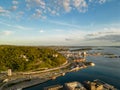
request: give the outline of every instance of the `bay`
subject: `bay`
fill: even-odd
[[[68,73],[64,76],[58,77],[58,78],[54,80],[50,80],[44,83],[28,88],[24,89],[25,90],[43,90],[43,88],[51,85],[61,84],[62,85],[67,82],[76,81],[78,81],[82,83],[85,81],[91,80],[90,81],[97,79],[99,79],[105,82],[115,86],[116,88],[120,89],[120,58],[106,58],[103,56],[89,56],[86,58],[88,62],[89,61],[96,63],[94,67],[90,67],[80,70],[76,72],[72,72]],[[100,47],[98,48],[102,48],[102,50],[96,50],[98,47],[94,47],[96,48],[92,48],[94,49],[89,51],[90,52],[96,52],[107,53],[111,53],[116,55],[120,55],[120,48],[118,47]]]

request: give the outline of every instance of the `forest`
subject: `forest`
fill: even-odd
[[[27,46],[15,46],[5,45],[1,45],[0,48],[0,71],[4,71],[8,69],[12,69],[12,71],[23,71],[38,70],[46,68],[51,68],[59,66],[66,62],[66,61],[65,57],[60,54],[56,51],[55,50],[48,47],[43,47]]]

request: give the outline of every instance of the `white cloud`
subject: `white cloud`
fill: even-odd
[[[73,0],[74,2],[74,6],[81,12],[86,12],[88,6],[85,0]]]
[[[30,28],[27,28],[23,26],[19,25],[15,25],[12,27],[15,27],[21,30],[30,30]]]
[[[38,6],[44,9],[45,9],[46,3],[45,4],[44,0],[24,0],[28,3],[25,5],[29,8]]]
[[[1,5],[0,7],[0,16],[2,16],[10,18],[11,16],[10,15],[10,11],[6,9],[4,9]]]
[[[34,18],[37,18],[42,17],[42,13],[40,9],[36,9],[34,14],[33,15]]]
[[[103,40],[103,39],[111,41],[110,40],[110,39],[118,37],[119,35],[120,37],[120,28],[102,28],[104,29],[91,33],[86,35],[86,39],[91,40],[98,40],[96,39],[101,40],[99,39]],[[116,41],[115,39],[114,41]],[[110,37],[111,35],[111,38]],[[118,42],[118,39],[117,40]]]
[[[8,13],[9,11],[4,9],[4,8],[0,6],[0,13]]]
[[[20,20],[25,13],[23,11],[19,11],[16,16],[16,19],[19,20]]]
[[[33,28],[31,28],[20,25],[11,24],[3,22],[0,21],[0,24],[6,25],[8,27],[12,27],[17,29],[18,30],[33,30]]]
[[[90,3],[97,3],[102,4],[108,1],[111,1],[109,0],[89,0]]]
[[[41,30],[38,32],[42,33],[45,31]]]
[[[101,4],[105,3],[107,1],[105,0],[99,0],[98,2]]]
[[[56,11],[55,12],[54,10],[50,12],[54,15],[56,14]]]
[[[5,11],[0,5],[0,13],[5,12]]]
[[[4,36],[8,36],[14,33],[11,31],[2,31],[4,32],[0,32],[0,35]]]
[[[51,20],[46,20],[50,23],[52,23],[58,25],[67,26],[65,27],[69,26],[67,27],[77,28],[81,28],[81,26],[79,25],[72,24],[68,23],[55,21]]]
[[[18,3],[18,1],[14,0],[11,2],[15,5],[19,4]]]
[[[77,7],[87,7],[86,1],[84,0],[74,0],[74,6]]]
[[[13,11],[17,9],[17,6],[12,6],[12,9]]]
[[[27,9],[28,10],[32,9],[31,8],[30,4],[27,3],[26,5]]]
[[[89,0],[89,2],[92,2],[94,0]]]
[[[66,12],[70,12],[71,10],[70,4],[70,0],[63,0],[63,6]]]
[[[45,6],[45,2],[42,0],[33,0],[38,4],[44,6]]]
[[[18,13],[19,15],[23,15],[25,13],[23,11],[19,11]]]
[[[18,15],[19,11],[18,6],[18,4],[21,4],[23,4],[19,2],[21,1],[18,2],[17,0],[12,0],[12,4],[13,6],[7,10],[0,6],[0,16],[9,16],[11,20],[13,18],[14,18],[15,15],[16,19],[18,19],[24,15],[27,15],[25,14],[29,15],[28,18],[29,20],[32,17],[36,18],[40,18],[45,19],[47,18],[47,15],[58,16],[62,14],[65,14],[65,12],[71,12],[72,10],[76,10],[82,13],[86,12],[88,9],[89,5],[98,3],[101,4],[106,2],[109,0],[88,0],[90,1],[84,0],[47,0],[49,1],[43,0],[25,0],[26,3],[24,4],[26,4],[25,11],[24,14],[21,13],[21,15]],[[24,11],[23,8],[19,8],[21,9],[21,11]],[[11,12],[15,10],[16,10],[16,12]],[[33,12],[35,13],[30,13]],[[20,7],[21,7],[20,5],[19,6]],[[13,13],[15,14],[12,14]],[[30,14],[27,14],[28,13]]]
[[[4,35],[11,35],[12,33],[12,31],[4,31],[4,33],[3,31]]]
[[[28,11],[33,10],[36,12],[32,15],[34,18],[38,18],[38,17],[42,18],[46,18],[48,14],[52,15],[56,15],[58,16],[62,13],[67,12],[71,12],[69,11],[77,9],[79,12],[84,13],[87,11],[89,6],[87,5],[91,5],[90,3],[94,4],[98,3],[101,4],[106,2],[106,0],[88,0],[90,1],[84,0],[48,0],[48,2],[47,2],[44,0],[25,0],[27,9]],[[37,9],[40,11],[35,10]]]
[[[116,43],[120,42],[120,35],[116,35],[110,34],[112,35],[107,34],[109,35],[100,36],[100,37],[89,38],[88,40],[92,41],[97,40],[95,41],[100,41],[102,43],[104,41],[114,43],[112,42]]]

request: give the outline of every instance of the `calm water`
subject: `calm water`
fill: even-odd
[[[114,59],[110,58],[106,58],[102,56],[96,56],[98,57],[90,56],[86,58],[88,59],[86,60],[94,62],[97,65],[93,67],[89,67],[85,69],[81,70],[77,71],[79,72],[74,72],[68,73],[64,76],[63,77],[59,77],[55,80],[52,80],[48,81],[45,83],[32,87],[25,89],[26,90],[43,90],[44,87],[57,84],[63,84],[67,82],[74,81],[78,81],[82,83],[82,82],[86,80],[90,80],[99,79],[113,85],[119,89],[120,89],[120,58],[115,59],[114,57]],[[115,55],[120,55],[120,48],[110,47],[100,47],[104,49],[105,50],[92,50],[89,52],[104,52],[108,53],[106,52],[117,54]]]

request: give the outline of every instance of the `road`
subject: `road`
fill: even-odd
[[[41,73],[48,72],[55,70],[56,70],[67,67],[67,66],[71,64],[67,61],[62,65],[63,66],[58,67],[45,70],[41,71],[29,72],[22,72],[23,75],[28,75]]]
[[[3,88],[9,84],[11,84],[16,82],[16,83],[22,81],[22,79],[19,79],[17,80],[17,79],[16,80],[12,80],[2,85],[0,88],[0,90],[17,90],[18,88],[25,88],[30,86],[36,85],[36,84],[42,83],[50,79],[50,77],[47,77],[48,78],[40,79],[41,78],[33,79],[32,77],[31,81],[28,81],[26,82],[26,81],[25,82],[22,82],[12,86],[8,88]],[[32,74],[40,74],[40,73],[46,73],[47,74],[46,72],[49,72],[52,71],[67,67],[69,65],[71,64],[67,61],[63,65],[60,66],[55,68],[47,69],[47,70],[43,70],[43,71],[36,71],[36,72],[25,72],[25,73],[22,73],[23,75],[31,75],[32,76]],[[25,80],[25,78],[23,79],[23,81]],[[44,76],[46,77],[45,75]],[[27,79],[27,78],[26,79]]]

